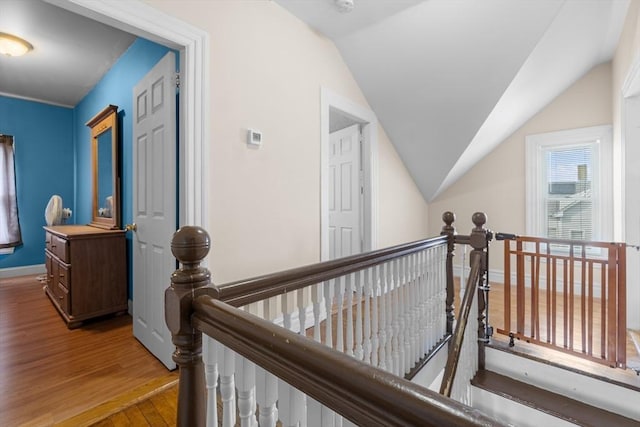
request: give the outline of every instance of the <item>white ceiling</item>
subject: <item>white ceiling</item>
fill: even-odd
[[[371,106],[427,201],[431,201],[521,125],[594,66],[611,59],[624,22],[629,0],[354,0],[354,10],[349,13],[339,13],[333,5],[335,0],[274,0],[312,27],[333,39]]]
[[[334,0],[274,0],[310,26],[332,38],[426,200],[431,201],[497,145],[565,89],[596,65],[612,58],[630,0],[355,0],[354,11],[340,14],[334,7]],[[35,47],[34,51],[20,58],[0,57],[0,93],[74,107],[131,44],[135,36],[43,2],[31,0],[0,0],[0,32],[8,32],[29,40]]]
[[[0,0],[0,32],[10,33],[25,39],[34,46],[34,50],[23,57],[9,57],[0,55],[0,93],[64,106],[73,107],[89,92],[135,39],[134,35],[124,32],[38,0]]]

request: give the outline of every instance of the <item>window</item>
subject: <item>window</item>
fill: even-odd
[[[527,235],[556,239],[568,239],[593,241],[610,240],[612,236],[612,183],[611,148],[612,130],[611,126],[598,126],[593,127],[526,136],[526,195]]]
[[[18,220],[18,211],[16,193],[14,162],[14,150],[13,137],[0,134],[0,253],[11,253],[14,247],[22,244],[21,237],[20,228]]]

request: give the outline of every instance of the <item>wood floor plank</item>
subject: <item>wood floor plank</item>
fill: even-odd
[[[75,330],[69,330],[43,291],[42,285],[35,276],[0,279],[0,422],[0,426],[50,426],[76,415],[157,378],[166,377],[170,372],[133,337],[130,316],[107,317],[90,322]]]
[[[136,404],[132,406],[127,408],[124,412],[130,423],[129,426],[134,426],[138,427],[138,426],[142,427],[150,425],[144,415],[140,409]]]
[[[156,409],[156,408],[150,400],[145,400],[138,403],[137,406],[145,417],[147,421],[150,426],[159,427],[167,427],[168,425]]]

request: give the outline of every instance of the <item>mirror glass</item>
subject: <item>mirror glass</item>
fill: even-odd
[[[97,172],[98,216],[108,218],[112,218],[113,204],[113,183],[112,134],[112,129],[108,129],[97,137]]]
[[[90,225],[108,229],[118,229],[120,225],[120,195],[118,169],[118,149],[117,106],[109,105],[87,123],[91,130],[92,156],[93,169],[92,220]]]

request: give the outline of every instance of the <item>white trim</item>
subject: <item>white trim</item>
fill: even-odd
[[[543,168],[540,151],[543,147],[550,146],[578,144],[589,142],[598,141],[598,158],[599,170],[594,172],[599,178],[598,204],[599,208],[595,215],[595,219],[600,225],[599,235],[594,236],[591,240],[611,240],[613,231],[612,220],[613,189],[612,176],[612,125],[607,125],[588,127],[525,136],[525,142],[526,146],[525,150],[526,184],[525,192],[526,196],[526,234],[532,236],[541,236],[540,230],[541,224],[539,204],[541,195],[541,190],[539,186],[539,176]]]
[[[330,109],[334,108],[349,116],[358,122],[362,123],[363,149],[364,193],[363,213],[364,211],[363,238],[364,246],[362,251],[369,251],[377,248],[378,230],[378,120],[373,111],[337,94],[326,88],[321,86],[321,106],[320,117],[321,143],[320,180],[321,184],[320,197],[320,243],[321,261],[329,260],[328,211],[328,192],[329,178],[328,174],[329,158]]]
[[[9,278],[28,275],[38,274],[42,274],[46,273],[46,269],[45,264],[34,265],[17,267],[4,268],[0,269],[0,278]]]
[[[180,148],[181,152],[180,177],[180,224],[198,225],[207,228],[206,210],[208,205],[208,196],[204,190],[207,174],[204,165],[208,158],[207,147],[205,141],[209,141],[209,89],[208,85],[209,73],[209,34],[138,0],[121,1],[117,0],[46,0],[47,2],[114,27],[181,50],[181,96],[180,121],[181,137]]]
[[[638,127],[639,121],[636,116],[640,110],[640,55],[637,55],[630,67],[620,92],[620,144],[615,153],[616,161],[615,179],[619,180],[619,191],[616,202],[619,209],[616,218],[620,224],[616,238],[634,245],[640,243],[640,203],[637,196],[633,197],[627,197],[627,193],[633,193],[637,190],[636,185],[640,180],[637,169],[631,162],[637,162],[638,149],[635,140],[638,135]],[[627,258],[627,327],[633,329],[640,329],[640,313],[637,309],[640,298],[640,254],[628,248]],[[631,141],[628,145],[627,140]]]

